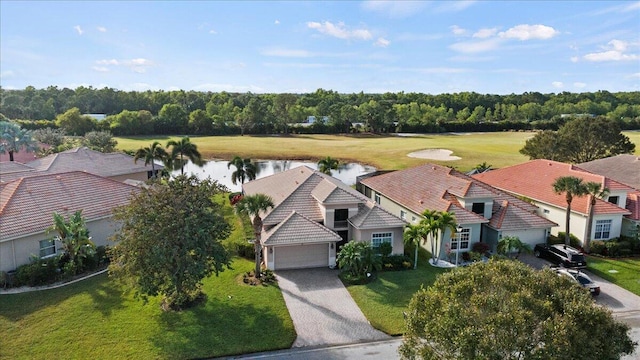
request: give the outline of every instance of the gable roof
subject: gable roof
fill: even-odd
[[[581,178],[585,181],[598,183],[611,190],[617,190],[632,191],[630,187],[600,175],[590,173],[573,165],[549,160],[539,159],[530,161],[520,164],[473,175],[473,178],[489,184],[495,187],[508,192],[533,199],[562,208],[566,208],[566,199],[565,194],[556,194],[553,190],[553,184],[557,178],[565,176],[573,176]],[[593,214],[630,214],[628,211],[601,199],[597,199]],[[587,215],[590,200],[588,196],[574,197],[571,206],[573,211]]]
[[[541,228],[547,228],[557,226],[558,224],[540,216],[531,216],[531,213],[517,206],[515,206],[507,200],[503,200],[501,201],[495,201],[493,207],[494,212],[489,222],[488,226],[495,229],[506,230],[515,230]]]
[[[616,156],[600,159],[578,164],[577,167],[584,169],[592,173],[603,175],[634,188],[640,191],[640,156],[629,154],[621,154]]]
[[[22,178],[6,183],[0,184],[0,239],[2,241],[43,231],[53,224],[52,213],[57,212],[65,215],[69,215],[80,209],[84,217],[89,221],[111,216],[112,209],[117,206],[127,204],[132,193],[138,191],[136,187],[85,172],[76,171],[66,173],[42,175]]]
[[[285,219],[272,229],[265,233],[261,241],[265,245],[299,244],[304,243],[313,243],[336,242],[343,240],[338,234],[317,222],[293,210]]]
[[[361,183],[415,213],[420,214],[426,210],[446,211],[454,213],[457,222],[461,224],[482,223],[487,223],[491,221],[467,209],[460,203],[459,198],[470,199],[479,198],[492,199],[499,204],[506,200],[513,207],[518,209],[505,212],[502,222],[492,224],[498,229],[502,229],[502,224],[513,224],[522,224],[526,228],[533,225],[547,227],[554,226],[555,224],[535,214],[537,207],[489,185],[448,167],[431,164],[427,164],[418,167],[386,173],[361,180]],[[516,215],[520,216],[520,220],[510,218]],[[498,209],[494,205],[494,211]]]

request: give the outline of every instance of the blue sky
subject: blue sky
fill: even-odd
[[[6,89],[55,86],[74,88],[78,86],[109,87],[124,90],[183,90],[251,92],[257,93],[312,92],[319,88],[345,93],[416,92],[433,94],[472,91],[481,93],[504,94],[535,91],[542,92],[640,91],[640,1],[522,1],[435,1],[247,2],[196,1],[191,2],[149,1],[136,2],[122,1],[40,1],[36,2],[4,0],[0,2],[0,85]]]

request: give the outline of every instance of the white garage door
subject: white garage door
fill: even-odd
[[[300,268],[323,267],[328,266],[329,260],[329,246],[328,243],[316,244],[274,247],[274,257],[275,269],[278,270]]]
[[[533,247],[537,244],[546,242],[545,233],[545,229],[531,229],[527,230],[522,230],[518,231],[508,232],[507,231],[503,232],[503,236],[515,236],[519,238],[524,244],[529,244],[533,250]]]

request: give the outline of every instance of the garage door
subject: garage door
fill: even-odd
[[[274,268],[278,270],[300,268],[323,267],[328,266],[329,248],[328,243],[324,243],[320,244],[316,244],[289,246],[274,247]]]
[[[537,244],[546,242],[546,238],[545,235],[546,233],[544,229],[531,229],[527,230],[523,230],[510,232],[503,232],[503,236],[515,236],[519,238],[523,243],[530,245],[532,249]]]

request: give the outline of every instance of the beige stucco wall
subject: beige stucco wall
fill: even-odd
[[[391,232],[393,237],[392,250],[392,254],[400,254],[400,255],[404,253],[403,232],[403,228],[391,228],[369,229],[359,229],[353,228],[352,233],[354,234],[353,239],[356,241],[360,241],[367,242],[371,243],[373,233],[382,233]]]
[[[551,228],[551,234],[556,236],[560,232],[565,232],[565,225],[566,211],[564,208],[560,208],[543,203],[534,202],[539,208],[538,214],[558,224],[558,226]],[[587,216],[579,213],[572,212],[570,218],[570,232],[583,242],[586,237],[587,231]],[[615,238],[620,236],[622,229],[622,215],[595,215],[593,219],[591,234],[591,239],[594,239],[596,220],[611,219],[612,221],[610,234],[610,238]]]
[[[380,198],[380,206],[392,214],[402,219],[401,211],[407,212],[406,213],[404,220],[410,223],[414,223],[418,221],[423,217],[421,215],[409,210],[395,202],[389,199],[382,194],[378,194]],[[371,192],[372,200],[375,200],[375,196],[376,192],[372,190]]]
[[[39,241],[54,238],[55,232],[48,233],[43,232],[35,234],[17,239],[6,241],[0,243],[0,271],[8,271],[16,269],[18,266],[29,263],[31,255],[39,256],[40,249],[39,245]],[[109,218],[86,222],[91,237],[96,246],[104,246],[114,244],[107,239],[116,231],[117,227],[116,223]],[[58,253],[60,253],[61,244],[56,241],[56,248]]]

